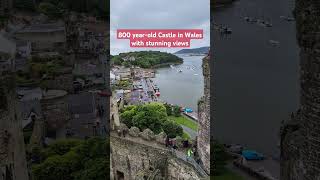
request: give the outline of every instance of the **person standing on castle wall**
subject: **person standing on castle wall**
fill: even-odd
[[[123,135],[123,137],[126,137],[127,131],[127,129],[125,127],[122,131]]]
[[[167,136],[165,140],[165,144],[167,148],[168,147],[170,143],[169,137]]]
[[[187,152],[187,161],[190,161],[192,156],[193,152],[190,147]]]
[[[193,156],[196,157],[197,155],[197,149],[193,147]]]
[[[172,147],[175,151],[177,149],[176,140],[177,139],[172,139]]]

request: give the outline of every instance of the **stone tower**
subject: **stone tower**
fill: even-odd
[[[199,156],[205,170],[209,175],[210,173],[210,67],[209,65],[210,57],[208,54],[203,60],[203,64],[204,88],[204,95],[200,100],[198,104],[198,112],[199,116],[198,125],[197,149]]]
[[[314,0],[296,0],[296,6],[294,14],[296,19],[297,37],[298,42],[301,49],[300,54],[300,104],[300,108],[296,113],[291,115],[291,120],[284,124],[281,130],[281,180],[320,180],[320,1]]]

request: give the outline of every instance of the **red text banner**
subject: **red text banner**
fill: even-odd
[[[130,47],[157,48],[173,48],[190,47],[190,41],[193,39],[203,39],[203,29],[117,29],[117,39],[130,39]]]

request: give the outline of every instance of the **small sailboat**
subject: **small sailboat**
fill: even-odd
[[[271,40],[269,40],[269,43],[274,46],[278,46],[280,43],[279,41]]]
[[[287,16],[280,16],[280,18],[290,22],[291,21],[295,21],[295,18]]]

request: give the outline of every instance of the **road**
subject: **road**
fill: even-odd
[[[191,139],[195,140],[194,139],[196,138],[197,134],[197,132],[190,128],[183,125],[181,125],[181,126],[186,133],[190,135]]]
[[[229,170],[236,174],[241,176],[242,177],[246,180],[258,180],[257,178],[253,177],[247,173],[241,170],[233,165],[232,161],[230,162],[225,166],[229,169]]]
[[[266,158],[265,160],[259,161],[247,161],[248,165],[253,168],[256,169],[263,169],[269,173],[272,176],[277,179],[280,179],[280,164],[279,162],[274,160],[270,158]]]

